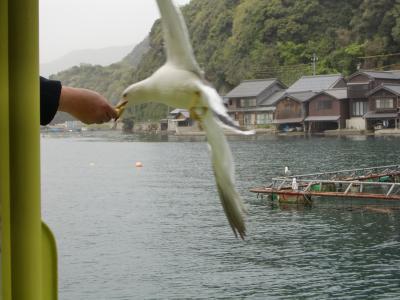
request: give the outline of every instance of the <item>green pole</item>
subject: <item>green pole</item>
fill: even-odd
[[[10,135],[10,181],[11,203],[10,207],[11,225],[11,249],[12,285],[13,300],[41,300],[42,275],[41,270],[41,229],[40,184],[40,135],[39,124],[40,120],[39,101],[38,40],[38,0],[13,0],[8,2],[9,22],[9,83]]]
[[[0,192],[1,214],[1,279],[0,283],[1,299],[7,300],[11,300],[11,270],[10,225],[10,181],[9,177],[10,173],[9,156],[9,114],[8,73],[8,0],[0,0],[0,87]]]

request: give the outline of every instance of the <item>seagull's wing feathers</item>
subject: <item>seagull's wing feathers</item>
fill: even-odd
[[[215,89],[210,86],[205,85],[200,88],[203,94],[207,99],[209,107],[220,122],[220,125],[236,133],[243,135],[250,135],[255,133],[251,130],[247,131],[243,131],[232,119],[228,114],[224,105],[223,106],[223,101]]]
[[[173,64],[178,67],[180,67],[193,72],[202,78],[203,78],[203,73],[195,60],[186,25],[180,10],[173,4],[171,0],[157,0],[158,5],[162,19],[163,33],[166,49],[168,62]]]
[[[213,113],[207,112],[201,122],[206,133],[211,152],[212,163],[220,199],[226,215],[234,233],[244,239],[246,231],[243,214],[247,211],[235,187],[234,172],[234,168],[232,156],[229,146],[223,133],[220,127],[216,121]],[[203,95],[202,100],[209,102],[211,99]]]

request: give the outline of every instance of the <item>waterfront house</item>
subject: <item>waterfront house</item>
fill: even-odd
[[[306,92],[301,92],[285,93],[276,103],[275,117],[273,122],[276,126],[278,130],[289,131],[295,130],[300,131],[304,131],[304,121],[307,115],[308,107],[308,100],[317,94],[311,91],[304,91]]]
[[[254,128],[264,126],[272,123],[275,109],[275,101],[279,99],[283,94],[286,88],[284,84],[277,79],[274,78],[270,79],[247,80],[242,82],[224,96],[225,102],[227,106],[228,113],[233,119],[237,121],[239,125],[248,128]]]
[[[190,117],[190,113],[185,109],[173,109],[169,114],[167,118],[168,122],[168,123],[167,127],[168,131],[176,132],[180,127],[184,127],[188,128],[193,126],[194,124],[193,120]]]
[[[339,88],[346,88],[346,83],[342,75],[338,74],[331,74],[329,75],[325,75],[303,76],[289,87],[283,95],[276,101],[275,117],[273,123],[276,124],[278,130],[291,130],[295,129],[300,130],[305,130],[305,120],[308,115],[308,101],[320,92],[324,90]]]
[[[347,121],[346,128],[358,129],[362,130],[367,129],[367,122],[368,118],[363,118],[368,110],[368,96],[370,92],[379,86],[385,83],[390,84],[400,83],[400,71],[396,70],[392,71],[358,71],[350,76],[347,81],[349,104],[350,117]],[[368,116],[371,120],[371,115]]]
[[[366,95],[368,99],[368,110],[364,117],[366,121],[367,130],[368,129],[399,128],[399,121],[400,99],[400,84],[387,83],[383,83],[372,90]]]
[[[347,95],[347,87],[342,88],[328,89],[318,93],[309,99],[308,110],[308,115],[305,119],[306,126],[309,132],[340,129],[345,128],[346,124],[346,119],[348,118],[349,114]]]

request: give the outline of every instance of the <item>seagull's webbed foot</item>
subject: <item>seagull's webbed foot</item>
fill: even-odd
[[[204,116],[208,111],[208,107],[203,106],[201,107],[192,107],[189,109],[190,115],[191,118],[195,120],[200,122],[203,120]]]
[[[190,117],[194,120],[198,121],[201,125],[201,123],[204,118],[204,117],[208,111],[208,107],[204,106],[201,105],[200,100],[200,92],[198,91],[196,91],[193,98],[189,109]]]

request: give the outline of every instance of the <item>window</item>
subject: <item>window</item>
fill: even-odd
[[[252,114],[244,114],[244,125],[253,125],[252,122],[253,124],[252,119]]]
[[[257,125],[259,125],[268,124],[272,122],[272,113],[260,113],[258,114],[257,115]]]
[[[390,109],[394,107],[393,104],[393,99],[391,98],[380,98],[376,99],[376,109]]]
[[[333,104],[332,101],[333,100],[322,100],[317,103],[317,110],[319,111],[324,110],[328,110],[332,109]]]
[[[255,107],[257,103],[256,104],[256,99],[254,98],[250,98],[252,99],[240,99],[240,107],[244,108],[249,107]]]
[[[348,86],[348,96],[351,98],[364,98],[366,94],[370,88],[370,85],[367,83],[363,83],[355,84],[349,83]]]
[[[363,101],[357,101],[352,103],[352,115],[355,116],[363,116],[367,111],[367,102]]]

